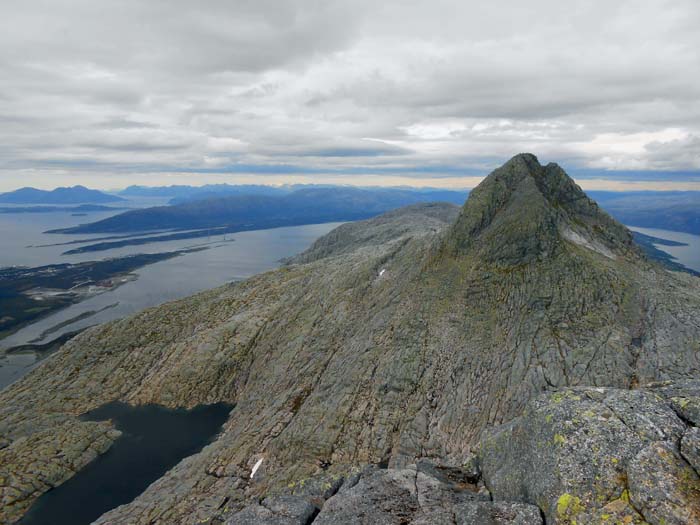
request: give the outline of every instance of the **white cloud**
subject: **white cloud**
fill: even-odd
[[[66,182],[64,170],[119,175],[139,184],[151,180],[142,173],[206,170],[255,165],[268,166],[290,165],[318,179],[343,170],[379,175],[402,170],[441,177],[458,175],[458,169],[487,170],[518,151],[530,151],[568,167],[614,169],[699,170],[700,104],[700,4],[692,0],[608,1],[597,0],[558,2],[553,0],[472,2],[438,0],[431,2],[348,0],[219,0],[203,4],[180,0],[103,0],[5,0],[0,7],[0,184],[6,186],[21,174],[53,171],[57,185]]]

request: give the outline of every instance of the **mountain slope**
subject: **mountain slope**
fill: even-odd
[[[62,187],[49,191],[26,187],[10,192],[0,194],[0,203],[11,204],[69,204],[92,203],[102,203],[124,201],[121,197],[107,194],[97,190],[89,189],[80,185],[71,187]]]
[[[311,262],[328,257],[352,253],[359,248],[382,245],[404,235],[411,234],[418,231],[433,232],[441,231],[448,224],[452,224],[459,214],[459,206],[442,203],[427,203],[407,206],[364,221],[346,223],[333,230],[319,239],[308,249],[304,252],[288,259],[286,264],[295,264]]]
[[[311,476],[340,476],[357,466],[371,464],[402,468],[425,457],[464,466],[484,429],[519,416],[529,399],[548,388],[581,385],[627,388],[659,380],[697,377],[700,367],[700,278],[666,271],[642,258],[626,230],[603,212],[555,165],[541,166],[532,155],[518,155],[475,189],[454,221],[449,210],[408,209],[332,232],[296,260],[302,262],[86,331],[18,383],[0,393],[0,423],[7,446],[0,450],[0,474],[5,516],[18,516],[41,491],[78,471],[86,461],[79,443],[104,443],[108,428],[79,421],[75,416],[111,400],[187,407],[221,401],[235,405],[220,437],[200,453],[183,461],[130,504],[108,513],[101,522],[190,523],[227,516],[255,496],[285,489]],[[251,481],[251,468],[262,458],[260,467]],[[51,471],[50,480],[36,475]]]

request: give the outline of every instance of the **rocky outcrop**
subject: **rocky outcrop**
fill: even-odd
[[[0,444],[53,434],[57,454],[71,462],[80,456],[72,447],[61,445],[68,427],[85,435],[86,442],[98,442],[105,432],[79,420],[78,415],[109,401],[184,407],[225,401],[235,407],[216,441],[174,467],[134,501],[103,516],[102,523],[195,523],[232,516],[256,501],[258,513],[276,512],[264,504],[266,498],[318,475],[345,476],[352,468],[373,463],[400,472],[426,457],[462,467],[472,455],[484,430],[520,417],[529,401],[548,389],[589,385],[628,389],[656,381],[693,379],[700,373],[700,278],[669,272],[645,260],[630,242],[628,231],[597,209],[556,165],[540,166],[533,156],[518,156],[476,188],[454,222],[449,223],[450,207],[399,212],[365,223],[352,225],[319,241],[298,263],[85,331],[21,380],[0,393]],[[39,451],[0,462],[0,490],[16,495],[18,474],[28,483],[39,476],[32,468]],[[684,430],[700,413],[686,387],[657,394],[670,402]],[[524,499],[552,512],[564,490],[532,480],[543,500]],[[43,489],[38,482],[36,491],[20,496],[16,508],[26,508]],[[612,466],[602,484],[612,496],[617,489]],[[622,443],[602,430],[599,437],[616,452]],[[609,514],[625,512],[627,502],[613,499]],[[630,425],[644,426],[627,416],[627,424],[615,423],[632,440]],[[654,435],[645,446],[671,439]],[[19,516],[2,509],[0,521]],[[596,487],[581,486],[581,500]],[[555,442],[547,453],[563,452]],[[643,407],[657,406],[645,397]],[[543,465],[560,461],[544,457]],[[252,480],[251,469],[262,460]]]
[[[585,387],[559,390],[541,395],[528,404],[523,414],[507,424],[485,431],[478,454],[460,467],[448,467],[427,459],[401,469],[366,468],[335,478],[333,485],[324,477],[307,479],[308,490],[298,491],[293,485],[284,496],[272,496],[233,515],[226,523],[249,523],[381,524],[542,524],[544,515],[547,524],[686,524],[700,522],[700,481],[695,463],[700,452],[698,429],[675,406],[679,399],[696,403],[700,380],[651,385],[633,390]]]
[[[550,524],[597,523],[628,523],[675,524],[700,523],[700,480],[694,461],[698,452],[697,428],[674,408],[674,399],[680,398],[696,401],[700,380],[631,390],[600,388],[578,388],[562,390],[538,397],[527,406],[523,414],[505,425],[487,431],[482,439],[479,456],[485,483],[495,500],[505,499],[532,503],[540,506]]]
[[[491,502],[487,495],[469,490],[468,485],[456,485],[443,477],[435,477],[432,472],[413,466],[413,468],[384,470],[367,468],[354,483],[349,483],[325,503],[314,524],[320,525],[363,524],[396,524],[409,523],[417,525],[436,525],[448,523],[471,525],[514,523],[525,525],[538,525],[542,523],[539,511],[535,506],[518,503]]]
[[[687,429],[682,438],[680,450],[681,454],[686,461],[700,474],[700,430],[696,427],[692,427]]]
[[[98,456],[106,451],[121,433],[106,423],[88,422],[78,425],[69,420],[62,422],[58,418],[54,420],[54,426],[32,432],[26,430],[16,439],[6,441],[3,447],[0,443],[0,462],[2,474],[0,478],[0,505],[3,522],[11,521],[22,516],[33,500],[44,492],[64,482]]]
[[[248,506],[234,515],[225,522],[226,525],[306,525],[312,522],[318,512],[317,508],[305,499],[297,496],[272,496],[264,499],[261,503]]]
[[[250,523],[290,524],[339,525],[366,525],[387,524],[440,525],[450,523],[461,525],[499,525],[503,524],[542,525],[540,510],[535,506],[516,502],[492,501],[482,487],[468,481],[470,473],[460,468],[447,468],[426,461],[401,469],[384,469],[371,466],[349,475],[334,493],[312,506],[310,496],[271,496],[236,513],[225,522],[231,525]]]

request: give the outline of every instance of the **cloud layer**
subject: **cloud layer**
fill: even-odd
[[[591,0],[566,2],[545,0],[480,2],[384,0],[247,0],[196,2],[180,0],[4,0],[0,7],[0,185],[11,186],[20,181],[67,183],[75,173],[100,174],[100,181],[149,183],[153,174],[188,174],[191,182],[210,180],[215,173],[266,176],[294,173],[317,181],[352,175],[429,180],[481,174],[514,153],[527,150],[576,170],[655,170],[659,179],[700,180],[700,24],[700,5],[694,0],[607,1]]]

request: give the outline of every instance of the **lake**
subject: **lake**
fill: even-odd
[[[232,406],[223,404],[200,406],[190,410],[172,410],[157,405],[131,406],[117,401],[100,407],[85,415],[84,419],[93,421],[112,420],[122,434],[113,444],[108,451],[91,462],[66,482],[40,496],[19,523],[23,525],[87,525],[109,510],[131,501],[182,459],[198,452],[215,437],[228,417]]]

